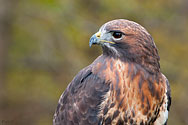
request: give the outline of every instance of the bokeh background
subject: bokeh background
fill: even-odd
[[[73,78],[79,70],[88,65],[101,53],[100,47],[96,46],[89,48],[88,44],[90,36],[97,31],[101,25],[110,20],[118,18],[123,18],[135,21],[145,27],[153,37],[158,48],[161,59],[161,70],[168,78],[170,82],[172,91],[172,98],[173,100],[169,117],[169,125],[188,125],[188,82],[188,0],[100,0],[14,0],[1,0],[0,3],[0,124],[13,125],[51,125],[53,114],[56,108],[58,100],[61,94],[65,89],[67,85]]]

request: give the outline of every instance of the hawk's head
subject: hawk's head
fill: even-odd
[[[145,67],[145,69],[151,72],[154,72],[159,71],[160,66],[159,65],[159,58],[158,54],[157,49],[151,36],[142,26],[132,21],[127,20],[123,19],[116,19],[118,20],[113,20],[106,23],[99,29],[99,31],[92,36],[89,43],[89,44],[91,48],[92,44],[97,44],[102,46],[103,50],[103,54],[109,56],[116,58],[118,58],[124,61],[126,61],[133,62]]]

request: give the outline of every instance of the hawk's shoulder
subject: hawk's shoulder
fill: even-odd
[[[99,111],[99,106],[101,103],[104,95],[108,92],[109,88],[109,84],[106,84],[104,80],[100,78],[91,72],[92,65],[90,65],[79,72],[68,86],[60,98],[54,118],[53,123],[57,125],[61,125],[61,124],[65,125],[70,123],[71,124],[94,124],[99,123],[100,119],[100,118],[96,116],[98,115]]]

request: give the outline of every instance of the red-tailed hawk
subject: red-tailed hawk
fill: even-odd
[[[78,73],[61,96],[54,116],[53,123],[55,125],[123,125],[132,124],[148,125],[152,124],[157,125],[167,124],[168,114],[171,102],[170,87],[167,78],[160,72],[160,68],[158,52],[154,42],[150,34],[140,25],[132,21],[122,19],[118,19],[105,23],[96,34],[93,35],[90,40],[89,45],[96,44],[102,46],[103,54],[96,59],[93,63],[82,70]]]

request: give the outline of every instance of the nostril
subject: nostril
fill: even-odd
[[[99,38],[101,34],[102,33],[98,32],[96,33],[96,37],[98,37]]]

